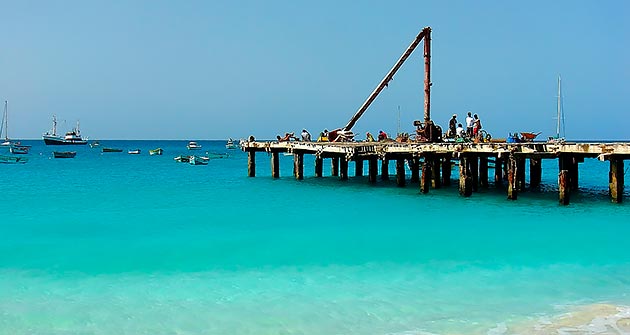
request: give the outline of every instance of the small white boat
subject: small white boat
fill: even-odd
[[[2,123],[0,123],[0,138],[4,131],[4,139],[0,145],[0,147],[4,149],[8,148],[11,154],[28,154],[31,147],[30,145],[23,145],[18,141],[13,141],[9,139],[8,134],[8,103],[5,99],[4,112],[2,119]]]
[[[209,158],[205,157],[198,156],[194,155],[190,155],[192,156],[189,156],[189,163],[192,165],[208,165]]]
[[[134,149],[132,150],[128,150],[128,154],[140,154],[141,152],[141,150],[139,149]]]
[[[199,150],[203,147],[201,145],[194,141],[190,141],[187,146],[188,149],[191,150]]]
[[[229,149],[236,149],[238,148],[237,144],[235,144],[233,139],[231,138],[229,138],[226,144],[226,148]]]

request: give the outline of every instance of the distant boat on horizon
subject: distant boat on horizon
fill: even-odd
[[[77,126],[73,130],[68,132],[63,136],[57,134],[57,122],[56,117],[57,116],[53,115],[53,126],[51,132],[47,132],[43,135],[43,139],[46,145],[84,145],[88,143],[88,140],[81,137],[79,126],[79,122],[77,120]]]
[[[194,141],[190,141],[187,146],[188,150],[199,150],[203,147],[201,145]]]
[[[226,148],[229,149],[236,149],[239,147],[233,142],[235,141],[231,138],[229,138],[226,144]]]

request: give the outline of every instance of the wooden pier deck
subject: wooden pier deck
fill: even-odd
[[[410,142],[404,143],[392,142],[342,142],[338,143],[289,141],[285,142],[269,141],[249,141],[241,144],[241,149],[248,153],[248,176],[252,177],[256,176],[256,152],[267,152],[271,157],[271,170],[273,178],[279,178],[279,153],[293,153],[294,163],[294,178],[304,179],[304,154],[315,155],[315,177],[322,177],[324,159],[330,159],[332,165],[331,174],[343,180],[348,178],[348,162],[355,161],[355,176],[363,176],[363,162],[368,161],[368,182],[376,182],[378,177],[378,166],[380,161],[381,179],[389,179],[389,162],[394,161],[396,165],[396,181],[399,186],[406,186],[406,161],[411,169],[410,183],[418,182],[423,193],[428,193],[430,188],[437,188],[451,183],[451,163],[455,160],[459,160],[459,191],[462,196],[469,196],[480,187],[488,187],[488,159],[493,158],[495,162],[494,177],[495,184],[500,185],[507,182],[507,199],[517,200],[519,190],[524,190],[526,182],[525,165],[529,160],[529,187],[536,187],[540,185],[542,170],[542,159],[558,159],[558,177],[559,203],[569,205],[571,190],[577,190],[579,182],[579,164],[587,158],[597,159],[609,162],[609,189],[612,202],[620,203],[623,199],[624,179],[624,160],[630,158],[630,143],[582,143],[568,142],[559,144],[543,142],[505,143],[460,143],[448,142],[432,143]]]

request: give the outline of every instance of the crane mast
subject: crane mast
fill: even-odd
[[[342,131],[349,132],[358,120],[380,93],[388,84],[393,78],[395,74],[410,55],[424,38],[425,79],[424,84],[425,101],[424,108],[424,118],[425,122],[430,121],[430,88],[431,84],[430,79],[430,41],[431,27],[425,27],[416,37],[391,69],[352,117]]]

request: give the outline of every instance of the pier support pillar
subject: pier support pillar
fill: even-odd
[[[348,178],[348,162],[345,158],[341,158],[340,161],[340,176],[339,176],[341,180],[347,180]]]
[[[271,155],[271,164],[272,178],[279,178],[280,176],[280,171],[279,156],[279,152],[272,152]]]
[[[539,187],[541,183],[542,171],[542,159],[540,158],[531,158],[529,159],[530,167],[530,188],[537,188]]]
[[[405,177],[405,160],[402,158],[398,158],[396,161],[396,176],[397,186],[402,187],[404,187],[406,182]]]
[[[559,173],[558,181],[559,187],[559,200],[560,204],[564,205],[568,205],[570,200],[570,183],[569,170],[561,170]]]
[[[255,177],[256,164],[255,159],[255,151],[248,151],[248,176],[251,177]]]
[[[441,175],[441,160],[439,156],[432,158],[431,162],[432,168],[431,166],[432,172],[432,187],[436,189],[437,189],[441,188],[442,184]]]
[[[510,155],[507,161],[508,170],[507,175],[508,186],[507,189],[507,198],[510,200],[517,200],[518,195],[517,178],[518,168],[517,159],[514,155]]]
[[[566,155],[560,155],[558,161],[559,170],[558,179],[559,200],[560,204],[564,205],[568,205],[570,201],[571,183],[571,173],[570,171],[573,164],[573,157]]]
[[[303,171],[304,166],[303,161],[304,154],[300,152],[301,153],[294,153],[293,158],[294,156],[294,170],[295,178],[301,181],[304,177]]]
[[[611,158],[610,161],[609,184],[609,192],[611,197],[611,201],[615,203],[621,203],[623,199],[624,183],[624,163],[623,159]]]
[[[323,158],[319,157],[315,157],[315,177],[323,177]]]
[[[524,157],[516,156],[517,169],[516,170],[516,181],[517,185],[516,186],[518,191],[521,192],[525,190],[526,182],[526,161]]]
[[[452,156],[448,155],[444,157],[443,156],[442,165],[442,184],[445,186],[450,186],[451,182],[451,157]]]
[[[429,156],[425,156],[424,160],[424,164],[422,164],[422,169],[421,182],[420,189],[421,187],[421,192],[425,194],[429,192],[429,189],[432,183],[432,173],[431,169],[432,165],[432,158]]]
[[[368,160],[368,176],[369,182],[374,183],[377,181],[378,169],[378,161],[377,157],[370,157]]]
[[[485,188],[489,187],[488,186],[488,157],[486,156],[480,156],[479,159],[479,181],[480,187]]]
[[[501,187],[503,182],[503,161],[505,161],[501,158],[497,157],[495,158],[494,173],[494,178],[495,186],[497,187]]]
[[[418,183],[420,180],[420,161],[418,157],[414,157],[409,160],[410,163],[411,175],[410,183]]]
[[[334,176],[339,176],[339,162],[340,158],[338,157],[332,157],[331,160],[331,175]]]
[[[383,158],[381,162],[381,179],[384,180],[389,180],[389,161],[385,158]]]
[[[473,192],[477,192],[478,191],[479,181],[479,157],[477,156],[472,156],[467,158],[469,166],[469,172],[472,179],[472,188]]]
[[[363,175],[363,168],[364,163],[362,159],[356,159],[355,162],[355,176],[358,177],[362,177]]]
[[[460,195],[467,197],[471,196],[473,187],[472,186],[472,178],[470,168],[469,158],[461,155],[459,162],[460,162],[459,167],[459,191]]]

